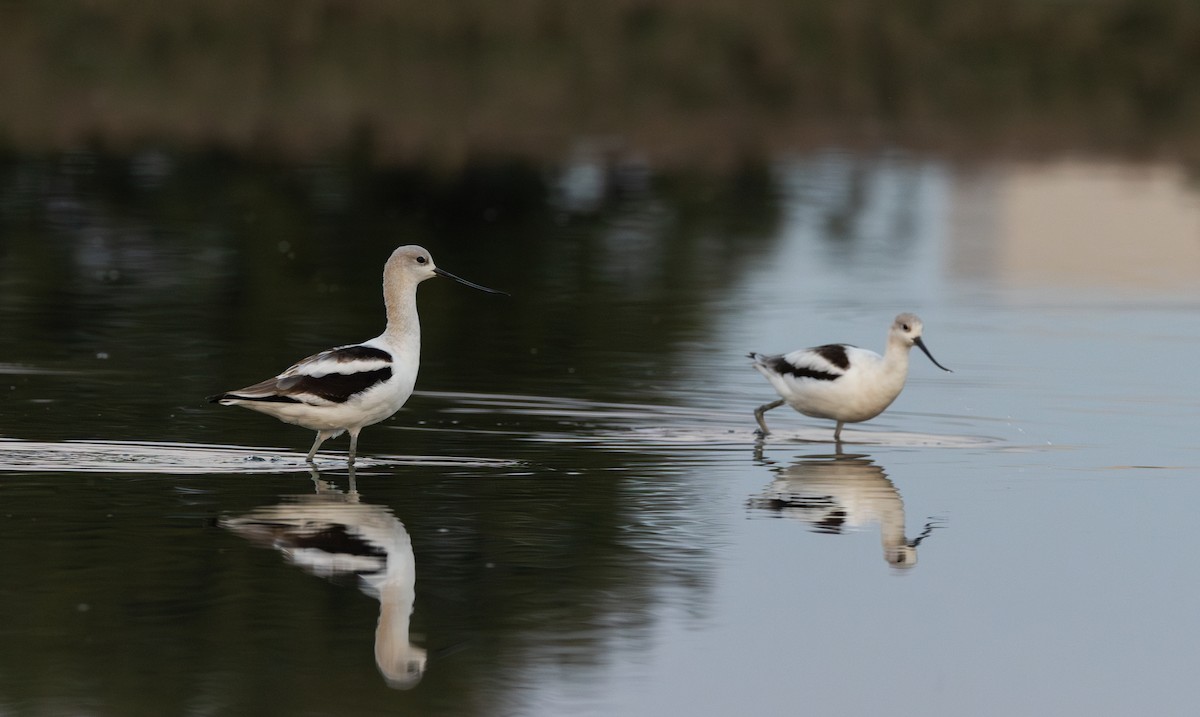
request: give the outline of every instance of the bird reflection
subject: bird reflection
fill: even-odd
[[[258,545],[279,550],[292,563],[315,575],[327,578],[356,574],[358,587],[368,595],[380,601],[380,613],[375,636],[375,657],[378,668],[391,688],[410,689],[418,684],[425,670],[426,650],[409,642],[409,625],[415,597],[415,560],[409,536],[403,525],[387,507],[361,502],[355,484],[354,469],[351,465],[349,492],[342,492],[311,469],[316,493],[285,497],[284,503],[259,508],[241,516],[222,519],[221,525]]]
[[[777,512],[781,516],[805,521],[817,533],[840,534],[847,530],[861,529],[873,524],[879,524],[884,558],[892,567],[911,568],[917,564],[917,547],[938,525],[931,519],[917,537],[910,540],[905,536],[905,510],[900,494],[883,469],[865,455],[839,453],[834,455],[814,456],[799,460],[787,467],[775,467],[776,478],[761,494],[750,499],[751,507]]]

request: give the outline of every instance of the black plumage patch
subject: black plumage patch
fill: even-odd
[[[354,345],[335,349],[330,351],[328,357],[333,359],[340,363],[346,363],[358,360],[381,360],[389,362],[392,360],[391,354],[381,349],[377,348],[359,345]]]
[[[777,373],[802,378],[831,381],[838,378],[842,375],[818,370],[804,366],[795,366],[780,356],[771,358],[766,361],[767,366]]]
[[[392,370],[389,365],[379,369],[349,374],[332,373],[317,377],[302,375],[289,376],[278,381],[278,387],[280,391],[290,395],[305,394],[312,395],[332,402],[341,403],[347,401],[353,396],[391,378]]]
[[[223,400],[230,399],[265,402],[294,403],[300,403],[300,401],[290,396],[280,395],[273,395],[258,397],[237,395],[236,393],[224,393],[208,397],[207,400],[213,403],[217,403]]]
[[[848,355],[846,350],[847,346],[843,344],[830,344],[816,347],[810,350],[819,355],[831,364],[843,370],[847,370],[850,366]]]

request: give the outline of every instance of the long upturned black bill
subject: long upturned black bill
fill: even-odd
[[[435,267],[433,270],[436,274],[456,281],[467,286],[489,293],[504,295],[508,296],[507,292],[500,291],[482,286],[466,280],[440,268]]]
[[[932,355],[925,345],[921,337],[916,337],[914,340],[914,344],[920,348],[930,360],[932,362],[938,367],[947,372],[952,372],[951,370],[941,365]]]

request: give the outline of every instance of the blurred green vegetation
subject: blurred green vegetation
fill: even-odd
[[[381,160],[459,164],[480,153],[518,154],[551,161],[561,158],[579,136],[614,137],[659,162],[730,163],[743,156],[825,145],[895,144],[960,152],[1102,151],[1200,154],[1200,3],[1187,0],[917,0],[884,3],[853,0],[614,0],[598,4],[544,0],[415,2],[411,0],[266,0],[257,4],[220,0],[137,3],[126,0],[0,4],[0,141],[21,150],[66,148],[96,137],[117,147],[152,142],[268,151],[303,158],[363,142]]]

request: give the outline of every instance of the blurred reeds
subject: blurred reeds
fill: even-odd
[[[0,144],[19,149],[61,149],[96,140],[115,148],[148,143],[258,150],[303,157],[360,145],[377,159],[458,163],[483,152],[558,159],[581,138],[600,138],[664,163],[725,163],[743,157],[827,145],[896,145],[963,153],[1111,152],[1200,156],[1200,3],[1186,0],[808,0],[609,0],[593,3],[558,0],[287,0],[175,0],[165,3],[106,0],[20,3],[0,0]]]

